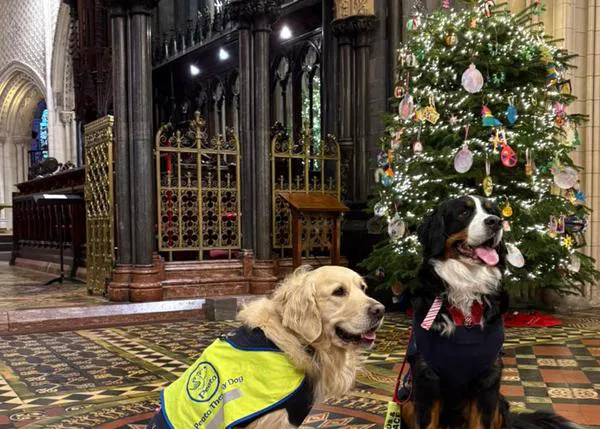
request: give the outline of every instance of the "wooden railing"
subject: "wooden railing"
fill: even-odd
[[[82,203],[67,205],[37,205],[32,196],[41,193],[50,193],[75,194],[83,196],[84,170],[79,168],[32,180],[17,185],[20,192],[13,194],[13,250],[11,263],[15,263],[16,257],[41,262],[58,262],[59,255],[60,232],[63,228],[65,248],[65,264],[71,267],[72,276],[77,267],[85,265],[85,243],[86,239],[85,218],[85,209]]]

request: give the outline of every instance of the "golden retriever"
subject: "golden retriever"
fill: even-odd
[[[314,386],[314,403],[346,394],[353,385],[358,367],[361,347],[371,347],[375,338],[375,331],[380,327],[383,320],[384,306],[365,294],[366,284],[360,275],[347,268],[336,266],[325,266],[312,270],[308,267],[300,267],[284,280],[271,297],[261,299],[250,304],[239,313],[238,320],[249,327],[262,329],[268,338],[287,354],[295,365],[307,374]],[[254,421],[248,428],[265,429],[289,429],[297,427],[290,424],[285,410],[278,410]]]
[[[371,347],[375,339],[375,333],[383,322],[384,306],[365,294],[366,284],[360,275],[349,269],[337,266],[325,266],[313,270],[309,267],[300,267],[282,281],[271,296],[259,299],[251,303],[239,313],[238,320],[253,332],[260,330],[281,352],[285,353],[294,367],[304,373],[312,393],[303,407],[299,418],[303,419],[314,403],[346,394],[353,385],[360,360],[360,349]],[[286,407],[262,414],[244,427],[255,429],[290,429],[298,427],[291,423]],[[147,428],[159,428],[172,426],[164,413],[158,413]],[[299,421],[297,414],[293,420]],[[296,408],[287,408],[295,412]]]

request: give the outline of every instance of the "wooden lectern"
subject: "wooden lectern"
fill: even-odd
[[[281,192],[280,195],[290,206],[292,214],[292,232],[293,264],[294,268],[300,267],[302,258],[302,251],[306,244],[302,241],[303,229],[308,227],[308,225],[303,225],[303,218],[318,217],[331,221],[331,238],[328,244],[330,251],[332,265],[340,265],[341,214],[350,209],[339,201],[334,196],[322,193],[309,193],[299,192],[293,193]],[[310,236],[310,232],[306,231],[306,237]],[[321,235],[326,231],[320,231]]]

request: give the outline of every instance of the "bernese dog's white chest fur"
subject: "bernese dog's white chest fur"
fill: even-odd
[[[486,297],[498,293],[501,283],[502,276],[500,268],[476,264],[467,264],[460,260],[454,259],[448,259],[446,260],[431,260],[434,269],[439,276],[445,283],[447,287],[447,298],[448,302],[459,310],[465,315],[470,314],[472,305],[476,302],[485,303]],[[455,329],[454,323],[447,315],[442,314],[443,322],[437,327],[443,335],[450,335]]]

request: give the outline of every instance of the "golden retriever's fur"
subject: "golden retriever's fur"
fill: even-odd
[[[251,328],[260,328],[292,361],[300,369],[306,372],[315,389],[315,403],[331,397],[338,397],[348,392],[353,385],[359,363],[359,345],[345,343],[336,334],[336,326],[356,335],[380,327],[382,319],[378,319],[373,326],[372,308],[377,308],[383,315],[383,306],[365,294],[366,285],[361,277],[350,269],[334,266],[326,266],[313,270],[302,266],[286,278],[270,297],[254,301],[239,313],[238,320]],[[255,429],[286,429],[296,427],[289,423],[286,410],[279,410],[264,416],[247,427]],[[346,291],[342,296],[340,290]]]

